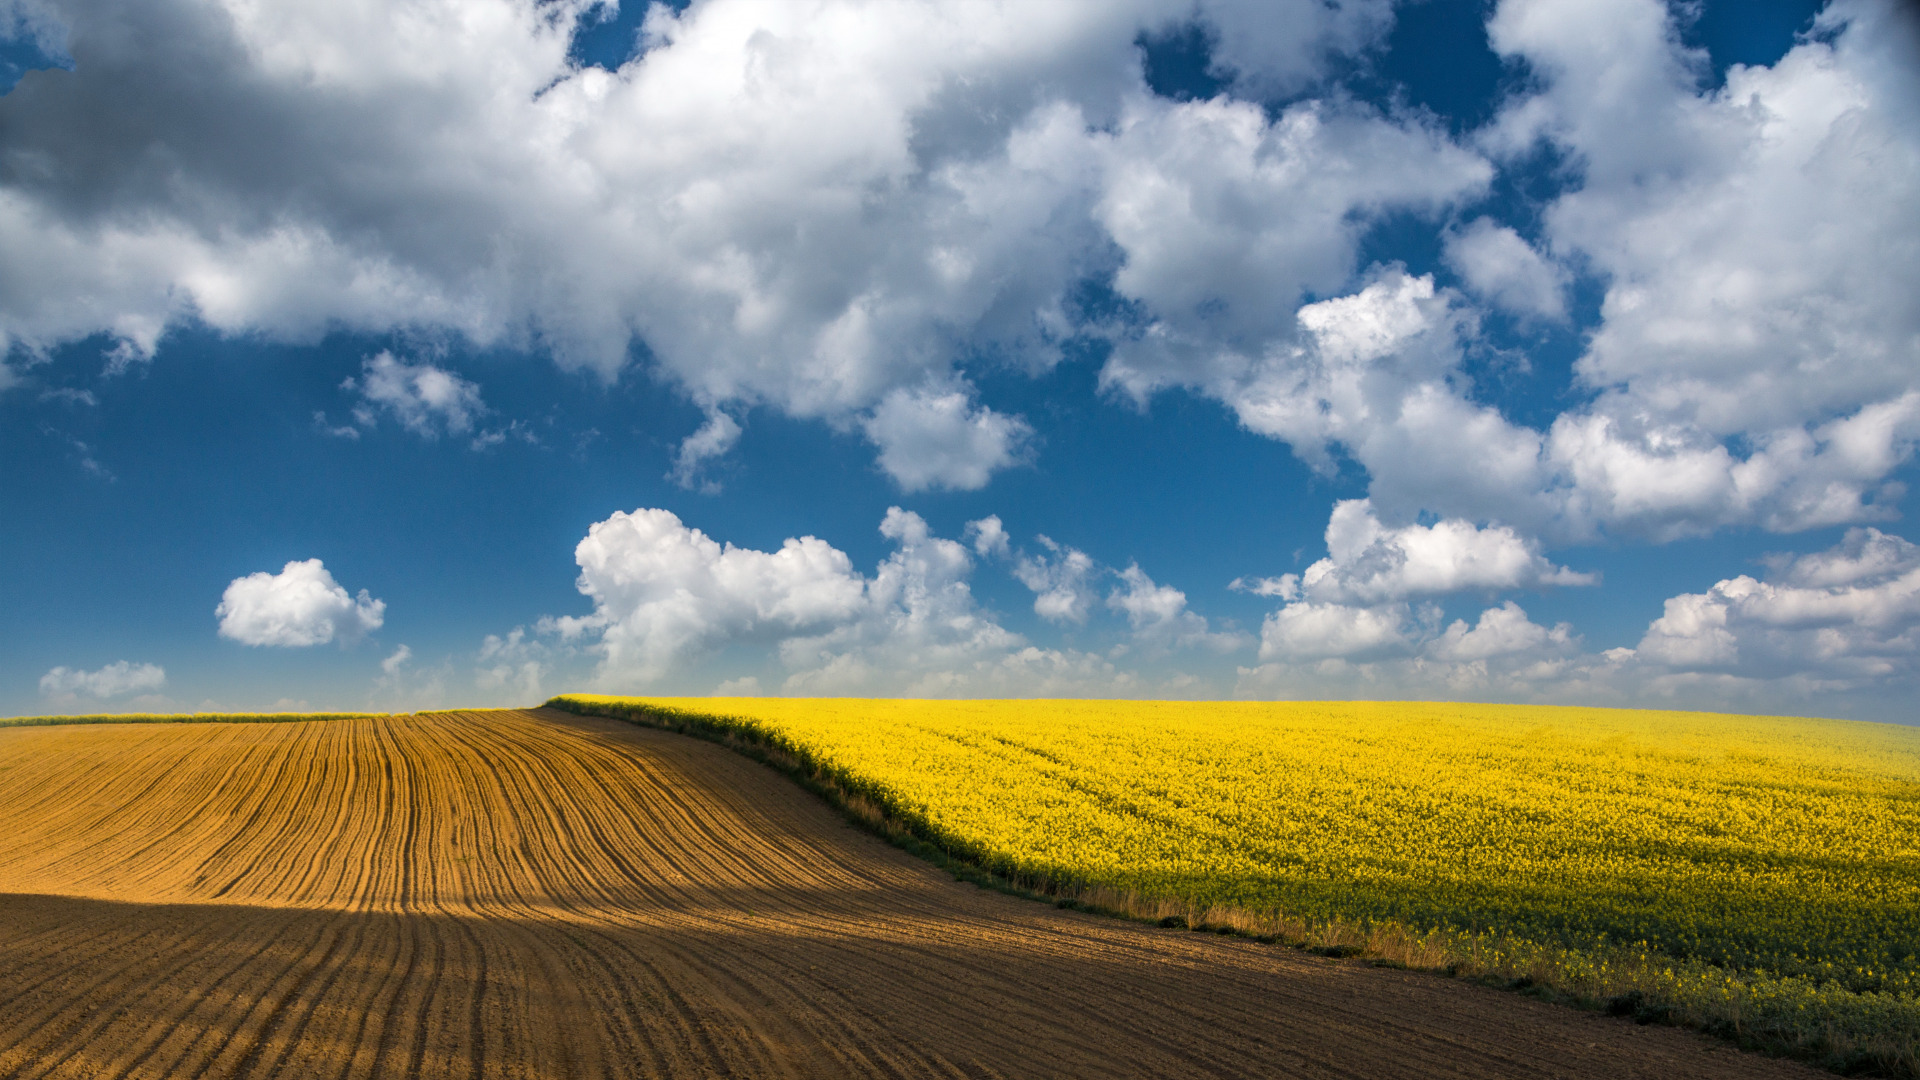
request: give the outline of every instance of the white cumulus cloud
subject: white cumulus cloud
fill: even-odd
[[[1599,578],[1554,565],[1538,551],[1537,545],[1504,525],[1478,526],[1463,520],[1443,520],[1430,525],[1384,526],[1368,500],[1343,500],[1334,506],[1325,535],[1330,555],[1312,564],[1291,588],[1304,597],[1326,601],[1371,603],[1473,590],[1504,590],[1529,587],[1593,585]],[[1284,576],[1275,591],[1288,596],[1289,586]]]
[[[489,692],[508,691],[514,693],[521,702],[543,701],[542,686],[553,670],[554,648],[529,636],[524,627],[516,627],[505,635],[486,635],[476,657],[475,684],[480,690]]]
[[[1263,696],[1471,697],[1485,699],[1764,711],[1807,711],[1907,719],[1920,681],[1920,546],[1868,526],[1850,530],[1839,544],[1820,552],[1769,558],[1765,576],[1737,575],[1667,599],[1636,645],[1588,653],[1570,625],[1537,625],[1512,600],[1483,611],[1475,622],[1459,618],[1442,628],[1437,609],[1400,603],[1365,606],[1298,601],[1271,615],[1263,629],[1259,666],[1240,669],[1236,693]]]
[[[994,472],[1019,462],[1034,431],[1025,420],[973,404],[961,390],[901,389],[886,395],[863,423],[864,432],[879,448],[878,464],[907,493],[933,488],[976,490],[985,486]]]
[[[715,493],[719,491],[718,483],[702,478],[702,470],[707,463],[726,454],[737,442],[742,432],[740,424],[725,412],[712,410],[702,426],[683,440],[676,454],[673,468],[667,476],[681,487]]]
[[[1750,521],[1785,530],[1871,518],[1880,480],[1910,453],[1918,430],[1909,398],[1920,385],[1920,298],[1909,286],[1920,244],[1920,70],[1915,66],[1910,14],[1874,0],[1836,0],[1819,17],[1816,32],[1772,66],[1732,66],[1718,89],[1705,90],[1706,56],[1681,46],[1674,9],[1659,0],[1505,0],[1488,25],[1495,50],[1530,67],[1542,89],[1512,104],[1494,133],[1516,150],[1546,139],[1576,162],[1583,180],[1545,209],[1545,231],[1556,250],[1579,254],[1606,283],[1601,321],[1576,369],[1581,383],[1602,393],[1577,445],[1565,446],[1573,470],[1632,450],[1686,477],[1671,497],[1692,502],[1699,522]],[[1616,486],[1617,499],[1662,498],[1651,469]],[[1758,448],[1743,462],[1721,444],[1735,436]],[[1604,420],[1608,438],[1590,434]]]
[[[1093,559],[1083,551],[1059,544],[1042,534],[1037,538],[1046,553],[1036,555],[1021,553],[1013,565],[1013,575],[1024,585],[1036,594],[1033,611],[1049,621],[1078,624],[1085,624],[1096,597],[1092,581],[1098,569]]]
[[[1456,620],[1437,638],[1426,645],[1424,654],[1443,661],[1480,662],[1490,659],[1545,651],[1566,652],[1575,647],[1570,624],[1562,623],[1550,628],[1532,622],[1520,606],[1510,600],[1499,606],[1484,610],[1471,628],[1464,620]]]
[[[1443,255],[1447,264],[1459,274],[1472,290],[1504,308],[1518,314],[1557,321],[1567,316],[1565,293],[1571,279],[1567,271],[1544,258],[1514,230],[1483,217],[1456,231],[1449,231],[1444,238]]]
[[[85,696],[102,700],[142,691],[154,691],[166,686],[166,676],[163,667],[148,663],[133,664],[123,660],[106,665],[95,671],[55,667],[40,678],[39,687],[42,694],[57,699]]]
[[[1206,618],[1189,609],[1187,595],[1177,588],[1157,583],[1136,564],[1117,572],[1120,584],[1110,591],[1106,599],[1107,608],[1124,614],[1136,640],[1151,647],[1163,650],[1198,646],[1221,652],[1228,652],[1243,647],[1248,641],[1242,634],[1212,631]]]
[[[970,544],[976,555],[983,557],[1006,557],[1011,551],[1011,541],[1002,521],[996,514],[984,518],[968,522],[963,531],[963,539]]]
[[[1833,549],[1783,563],[1772,581],[1741,575],[1721,581],[1703,593],[1684,594],[1667,599],[1663,615],[1652,623],[1632,654],[1636,661],[1676,671],[1720,672],[1764,680],[1801,673],[1846,684],[1913,674],[1920,659],[1920,548],[1900,538],[1870,528],[1853,530]]]
[[[1580,639],[1566,622],[1547,627],[1536,623],[1512,600],[1482,611],[1473,623],[1460,618],[1442,627],[1438,608],[1400,603],[1361,606],[1301,601],[1282,608],[1263,624],[1258,666],[1240,669],[1235,692],[1243,696],[1311,697],[1452,698],[1564,701],[1591,668],[1608,666],[1609,661],[1583,654]],[[1620,691],[1610,686],[1605,693],[1618,697]]]
[[[1246,101],[1171,103],[1146,88],[1138,39],[1197,19],[1217,37],[1216,65],[1244,94],[1299,93],[1391,30],[1392,4],[1163,0],[1037,6],[720,0],[647,12],[641,52],[615,72],[575,66],[568,55],[575,24],[600,12],[587,1],[411,0],[381,5],[163,0],[136,5],[66,0],[45,5],[69,41],[74,70],[30,73],[0,104],[8,139],[0,193],[0,234],[9,250],[34,250],[37,272],[0,281],[0,344],[34,351],[104,332],[128,358],[151,358],[169,327],[195,320],[222,332],[308,342],[331,330],[452,332],[479,346],[535,347],[611,380],[644,355],[651,373],[738,421],[757,406],[867,431],[902,489],[971,488],[1019,458],[1025,427],[955,390],[978,357],[1041,371],[1079,331],[1067,298],[1082,281],[1121,270],[1121,286],[1167,334],[1206,337],[1207,311],[1227,311],[1236,342],[1280,321],[1300,291],[1338,288],[1370,219],[1401,208],[1434,208],[1486,182],[1485,161],[1422,122],[1330,98],[1303,100],[1274,120]],[[689,460],[726,442],[712,420]]]
[[[843,552],[814,537],[791,538],[775,553],[720,544],[664,509],[619,512],[592,526],[576,550],[580,591],[594,600],[595,612],[586,619],[556,624],[564,633],[597,632],[604,679],[642,684],[664,678],[680,665],[732,640],[757,634],[768,640],[846,621],[857,614],[865,601],[866,584]]]
[[[733,646],[764,650],[778,661],[780,693],[933,696],[1191,694],[1192,680],[1158,681],[1086,651],[1037,647],[982,608],[969,585],[976,552],[965,543],[937,536],[921,516],[894,506],[883,518],[879,532],[894,548],[869,575],[858,572],[847,555],[816,537],[791,538],[773,553],[719,543],[660,508],[617,513],[592,527],[577,549],[580,591],[595,602],[590,616],[542,619],[541,631],[584,646],[601,657],[595,680],[610,689],[700,685],[700,665]],[[1129,618],[1134,640],[1164,651],[1197,645],[1224,651],[1244,644],[1239,636],[1211,632],[1178,590],[1156,585],[1134,566],[1108,601]],[[488,639],[482,656],[485,686],[506,685],[548,654],[539,642],[513,635]],[[972,524],[973,545],[1005,558],[1027,558],[1004,544],[1004,529],[991,517]],[[728,685],[759,688],[769,673],[731,676]],[[1099,599],[1088,582],[1081,582],[1087,606]]]
[[[393,417],[407,429],[429,440],[444,434],[464,434],[472,430],[477,419],[488,412],[477,385],[431,363],[408,364],[395,358],[390,352],[383,351],[365,360],[360,377],[346,380],[342,388],[358,392],[362,401],[354,410],[355,419],[364,427],[373,427],[382,412]]]
[[[301,647],[323,644],[337,639],[347,645],[382,626],[386,605],[363,589],[354,597],[338,584],[319,558],[288,562],[280,573],[257,572],[231,581],[215,611],[221,636],[247,645]]]

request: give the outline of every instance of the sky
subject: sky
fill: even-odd
[[[1920,22],[1895,0],[1496,0],[1130,0],[1093,4],[510,0],[0,1],[0,687],[0,714],[523,705],[560,692],[1519,701],[1920,720],[1920,535],[1907,522],[1920,403]]]

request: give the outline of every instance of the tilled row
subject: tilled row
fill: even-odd
[[[1807,1069],[1733,1054],[1682,1032],[1641,1028],[1423,975],[1377,970],[1241,941],[1126,924],[1017,900],[962,884],[851,827],[781,777],[716,746],[673,735],[551,713],[494,712],[287,724],[45,729],[0,732],[0,805],[13,808],[0,849],[0,1077],[1319,1076],[1806,1076]]]

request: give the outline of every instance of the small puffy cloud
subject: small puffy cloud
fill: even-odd
[[[382,671],[389,677],[397,677],[403,668],[412,659],[412,652],[409,646],[402,644],[398,649],[381,662]]]
[[[362,402],[353,409],[356,420],[364,427],[373,427],[382,412],[398,420],[406,429],[430,440],[445,434],[464,434],[470,431],[478,418],[488,412],[477,385],[430,363],[408,364],[397,359],[389,352],[383,351],[365,361],[360,378],[346,380],[342,388],[359,392]]]
[[[719,484],[702,478],[701,472],[707,462],[725,455],[737,443],[742,431],[740,424],[731,416],[717,409],[709,412],[702,426],[683,440],[676,454],[673,467],[666,477],[683,488],[698,489],[710,494],[719,493]]]
[[[520,701],[538,701],[543,699],[542,684],[552,669],[553,648],[530,637],[524,627],[516,627],[504,636],[490,634],[485,637],[476,657],[475,684],[482,691],[494,692],[509,691]]]
[[[1439,660],[1457,662],[1471,662],[1546,651],[1567,652],[1574,648],[1574,638],[1570,624],[1560,623],[1550,629],[1534,623],[1516,603],[1509,600],[1498,607],[1486,609],[1470,629],[1464,620],[1456,620],[1437,638],[1425,645],[1425,654]]]
[[[1244,592],[1263,597],[1288,599],[1298,596],[1299,586],[1299,574],[1285,574],[1277,577],[1264,578],[1260,577],[1238,577],[1229,582],[1228,587],[1229,591]]]
[[[324,411],[317,410],[312,413],[315,430],[331,437],[357,441],[361,436],[361,429],[351,424],[333,424],[327,417]]]
[[[962,390],[895,390],[882,399],[862,426],[866,434],[880,449],[878,465],[906,492],[934,489],[975,490],[984,487],[994,472],[1021,462],[1034,430],[1025,420],[973,404]]]
[[[976,555],[982,557],[1006,557],[1010,552],[1010,539],[1000,518],[996,514],[985,518],[968,522],[963,531],[963,540],[971,545]]]
[[[1124,613],[1135,628],[1164,625],[1176,621],[1186,612],[1187,600],[1184,592],[1170,586],[1158,585],[1135,564],[1120,572],[1121,586],[1112,591],[1107,598],[1109,608]]]
[[[1107,593],[1104,608],[1124,616],[1134,641],[1147,647],[1151,656],[1173,649],[1200,646],[1222,652],[1243,646],[1247,639],[1237,634],[1211,632],[1206,618],[1188,609],[1185,592],[1156,583],[1135,563],[1120,571],[1103,566],[1086,553],[1042,535],[1036,538],[1043,551],[1037,554],[1014,549],[998,516],[969,523],[964,535],[970,538],[978,555],[993,553],[1012,558],[1011,574],[1035,594],[1034,612],[1052,623],[1086,626],[1099,598],[1097,585],[1107,578],[1118,578],[1118,584]]]
[[[1154,648],[1165,649],[1199,646],[1222,652],[1242,647],[1246,640],[1241,634],[1211,632],[1206,618],[1188,609],[1186,593],[1173,587],[1155,583],[1137,564],[1132,564],[1118,573],[1120,585],[1107,594],[1106,603],[1111,610],[1124,613],[1136,639]]]
[[[247,645],[297,647],[314,646],[337,639],[347,645],[382,626],[386,604],[362,589],[356,597],[348,594],[317,559],[288,562],[278,575],[260,571],[231,581],[215,611],[221,636]]]
[[[1565,293],[1571,278],[1565,270],[1545,259],[1514,230],[1483,217],[1444,237],[1443,258],[1472,291],[1514,314],[1558,321],[1567,317]]]
[[[1373,603],[1477,589],[1494,590],[1546,586],[1592,585],[1598,577],[1554,565],[1538,552],[1537,546],[1506,526],[1481,527],[1465,521],[1444,520],[1431,525],[1383,526],[1368,499],[1339,501],[1332,512],[1325,536],[1330,555],[1314,563],[1299,577],[1298,593],[1320,601]],[[1288,575],[1272,584],[1275,592],[1287,597]]]
[[[1014,577],[1036,594],[1033,611],[1049,621],[1084,625],[1096,597],[1091,580],[1098,570],[1094,560],[1083,551],[1062,545],[1043,535],[1037,539],[1047,552],[1041,555],[1020,554],[1013,568]]]
[[[1364,607],[1304,600],[1290,603],[1268,616],[1262,626],[1259,657],[1262,661],[1331,658],[1351,659],[1403,654],[1412,651],[1417,632],[1410,624],[1410,612],[1405,604]]]
[[[103,700],[141,691],[154,691],[166,686],[166,676],[163,668],[149,663],[133,664],[123,660],[112,663],[94,671],[55,667],[42,676],[39,682],[40,692],[51,699],[68,699],[87,697]]]

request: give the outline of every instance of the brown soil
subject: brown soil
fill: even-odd
[[[0,1076],[9,1077],[1094,1077],[1818,1077],[1813,1069],[1745,1054],[1679,1030],[1648,1028],[1440,978],[1320,958],[1272,946],[1061,911],[966,885],[854,828],[780,775],[709,743],[621,724],[541,711],[278,724],[44,728],[0,731]]]

